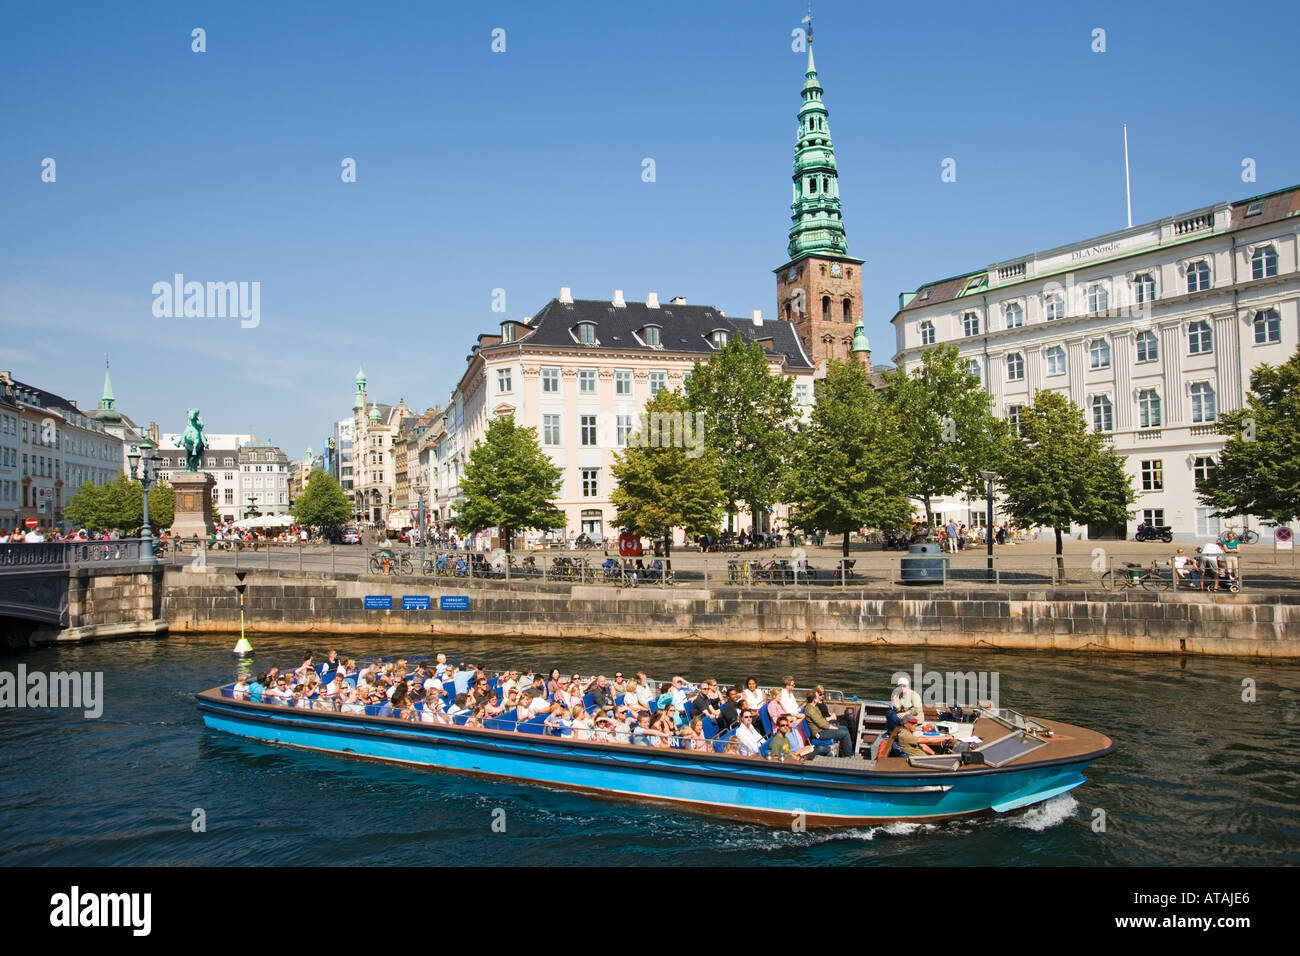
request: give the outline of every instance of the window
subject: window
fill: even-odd
[[[1210,271],[1208,263],[1201,261],[1189,265],[1187,272],[1187,293],[1193,293],[1210,289]]]
[[[597,390],[597,371],[594,369],[579,369],[578,376],[580,393],[595,393]]]
[[[498,393],[507,393],[511,391],[511,373],[509,369],[499,369],[497,373],[498,383]]]
[[[1021,417],[1023,409],[1022,405],[1013,405],[1008,407],[1007,412],[1007,420],[1012,430],[1019,435]]]
[[[632,415],[616,415],[616,443],[618,447],[625,447],[628,435],[632,432]]]
[[[797,404],[807,404],[809,400],[809,386],[805,383],[799,383],[794,385],[794,397]]]
[[[1161,426],[1161,405],[1160,398],[1154,390],[1142,390],[1139,394],[1140,428],[1157,428]]]
[[[1210,477],[1216,466],[1214,459],[1207,456],[1195,457],[1193,468],[1195,486],[1198,487]]]
[[[1280,343],[1280,316],[1277,310],[1269,310],[1256,313],[1253,321],[1254,337],[1255,344]]]
[[[727,344],[728,334],[725,330],[715,330],[710,333],[709,340],[712,345],[716,348],[722,348]]]
[[[1024,322],[1024,314],[1023,309],[1018,303],[1012,303],[1006,307],[1004,312],[1007,329],[1019,328],[1023,326]]]
[[[971,359],[968,363],[968,370],[969,374],[977,378],[982,378],[982,371],[980,363],[977,359]]]
[[[633,391],[633,372],[629,369],[617,369],[614,377],[615,385],[615,394],[619,396],[631,396]]]
[[[1095,432],[1102,433],[1113,431],[1113,408],[1110,399],[1106,396],[1094,396],[1091,401],[1093,427]]]
[[[1208,508],[1195,508],[1196,533],[1197,537],[1217,538],[1220,533],[1220,523],[1218,515],[1214,513],[1214,509]]]
[[[1143,520],[1148,524],[1156,526],[1164,526],[1165,522],[1164,515],[1164,509],[1143,509]]]
[[[1212,352],[1212,333],[1209,323],[1203,320],[1199,320],[1190,324],[1188,328],[1189,344],[1189,354],[1200,354]]]
[[[1046,308],[1045,312],[1047,322],[1064,318],[1065,313],[1064,308],[1064,301],[1062,296],[1053,294],[1046,299]]]
[[[598,344],[596,336],[596,327],[594,323],[586,322],[578,324],[578,339],[581,344],[590,345]]]
[[[227,487],[224,491],[223,503],[227,505],[233,505],[233,489]]]
[[[1091,369],[1100,369],[1109,368],[1111,363],[1110,358],[1110,349],[1108,343],[1103,339],[1096,339],[1089,345],[1090,363]]]
[[[1163,475],[1162,460],[1143,460],[1140,464],[1142,490],[1146,492],[1163,490]]]
[[[224,473],[223,477],[225,482],[229,482],[233,481],[233,473]]]
[[[550,446],[557,446],[561,444],[560,435],[560,426],[561,416],[558,414],[545,414],[543,417],[543,444]]]
[[[978,314],[974,312],[968,312],[963,315],[963,327],[965,336],[971,336],[978,335],[980,331],[980,323]]]
[[[1208,383],[1196,383],[1191,386],[1192,423],[1207,423],[1216,421],[1216,409],[1215,394],[1213,389]]]
[[[597,416],[593,415],[582,415],[580,418],[581,434],[581,446],[592,447],[597,446],[597,425],[596,427]]]
[[[598,475],[599,469],[592,468],[588,469],[585,468],[580,470],[581,474],[582,497],[587,498],[591,498],[598,497]]]
[[[1151,330],[1140,332],[1136,338],[1137,358],[1138,363],[1158,361],[1158,341],[1156,335]]]
[[[501,339],[503,344],[514,342],[514,328],[513,323],[507,322],[501,323]]]
[[[842,301],[842,310],[843,322],[847,324],[852,324],[852,300],[846,297]]]
[[[1021,353],[1018,352],[1009,354],[1006,358],[1007,381],[1020,381],[1024,379],[1024,358]]]
[[[661,331],[659,326],[647,326],[642,331],[642,337],[647,346],[654,347],[660,347],[661,343]]]
[[[1269,245],[1257,248],[1251,256],[1252,278],[1255,279],[1276,276],[1278,271],[1278,258],[1275,246]]]
[[[651,371],[649,374],[649,393],[651,398],[655,397],[659,392],[667,387],[667,375],[666,371]]]
[[[1066,357],[1064,349],[1059,346],[1053,346],[1048,349],[1046,353],[1049,376],[1062,375],[1066,374]]]
[[[1149,274],[1139,274],[1134,279],[1134,297],[1137,304],[1149,303],[1155,300],[1155,285],[1153,277]]]
[[[558,394],[560,390],[560,369],[552,367],[550,368],[542,368],[541,372],[542,394]]]
[[[926,320],[921,322],[919,327],[920,331],[921,343],[923,346],[935,344],[935,331],[934,324],[930,321]]]
[[[825,323],[831,321],[831,301],[829,296],[824,296],[822,299],[822,319]]]
[[[1089,312],[1100,312],[1108,310],[1108,290],[1102,285],[1096,284],[1088,288],[1087,294],[1088,308]]]

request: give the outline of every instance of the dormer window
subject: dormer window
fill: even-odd
[[[580,322],[576,328],[576,335],[579,343],[586,345],[595,345],[599,343],[596,336],[596,327],[595,323],[589,322]]]
[[[708,337],[709,341],[715,348],[720,349],[726,345],[728,340],[728,331],[719,329],[711,332]]]
[[[661,330],[659,326],[645,326],[641,331],[641,337],[647,346],[656,348],[661,346]]]
[[[503,322],[501,325],[501,340],[503,344],[514,342],[514,327],[512,322]]]

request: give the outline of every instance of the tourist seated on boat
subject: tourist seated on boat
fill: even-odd
[[[955,742],[951,735],[922,735],[919,730],[919,720],[915,715],[909,714],[904,719],[897,737],[898,744],[907,756],[933,755],[950,747]]]
[[[365,714],[365,706],[359,698],[358,693],[355,689],[347,688],[341,695],[340,712],[348,714]]]
[[[589,740],[593,739],[594,719],[586,710],[585,706],[580,702],[571,708],[571,722],[574,736],[578,739]]]
[[[530,712],[530,716],[535,716],[548,713],[552,702],[548,700],[544,693],[540,694],[535,692],[532,697],[529,706]]]
[[[513,669],[502,674],[498,681],[498,693],[508,696],[511,691],[517,691],[519,684],[519,680],[520,674],[518,670]]]
[[[648,709],[651,701],[654,696],[653,689],[649,682],[646,674],[642,671],[638,671],[636,675],[636,691],[639,703],[639,709]]]
[[[715,720],[720,717],[720,711],[723,701],[715,679],[710,679],[703,682],[694,696],[690,698],[692,709],[692,715],[706,715]]]
[[[605,675],[601,674],[586,688],[586,692],[592,695],[594,707],[606,707],[614,705],[614,693],[610,687]]]
[[[651,725],[656,732],[666,737],[675,736],[678,730],[676,719],[676,709],[671,703],[657,711]]]
[[[308,675],[315,676],[315,671],[312,652],[307,651],[300,666],[295,669],[294,673],[296,680],[301,680],[307,677]]]
[[[430,695],[426,700],[420,712],[420,720],[425,723],[442,724],[450,724],[452,719],[447,715],[441,698],[435,695]]]
[[[647,712],[641,712],[638,717],[636,726],[631,730],[631,741],[633,745],[652,746],[663,746],[667,743],[664,733],[651,726],[651,715]]]
[[[635,710],[640,710],[643,706],[638,690],[639,690],[636,680],[629,680],[624,682],[622,689],[623,693],[619,699],[619,703]]]
[[[445,673],[448,667],[447,660],[445,653],[438,653],[435,659],[436,663],[435,668],[435,676],[441,678]]]
[[[453,717],[470,712],[468,705],[468,699],[466,693],[459,693],[454,699],[454,703],[447,708],[447,714]]]
[[[780,692],[780,702],[786,713],[796,716],[802,712],[802,708],[795,695],[795,680],[793,676],[787,676],[782,679],[782,686]]]
[[[267,673],[267,680],[263,682],[269,687],[274,684],[279,680],[280,675],[279,668],[272,666]]]
[[[338,670],[341,664],[337,650],[332,649],[327,652],[327,659],[321,670],[321,674],[322,680],[332,677],[333,673]]]
[[[672,701],[678,712],[683,714],[689,694],[693,693],[695,689],[682,676],[678,675],[673,677],[671,684]]]
[[[268,684],[263,696],[264,702],[272,704],[283,705],[287,703],[292,696],[287,679],[281,675],[272,682],[268,675]]]
[[[558,702],[551,705],[550,713],[543,724],[543,730],[545,735],[569,737],[573,735],[573,725],[564,706]]]
[[[263,673],[259,675],[249,683],[249,700],[253,702],[261,702],[266,688],[267,675]]]
[[[747,708],[741,712],[740,721],[733,739],[738,741],[739,752],[744,756],[758,756],[764,739],[762,732],[754,726],[759,721],[756,712]]]
[[[700,750],[706,750],[706,738],[702,728],[703,716],[695,716],[690,723],[678,730],[678,736],[680,740],[680,746],[685,749]]]
[[[489,693],[488,682],[486,677],[479,676],[475,678],[472,684],[467,691],[467,697],[468,705],[472,708],[480,704],[486,700]]]
[[[487,699],[482,703],[481,708],[486,718],[496,718],[503,714],[506,708],[500,702],[498,695],[494,692],[489,692]]]
[[[807,694],[804,710],[804,716],[812,735],[811,742],[818,753],[829,753],[829,747],[838,741],[839,747],[838,756],[845,759],[854,755],[849,730],[834,723],[834,717],[828,713],[828,707],[824,711],[825,701],[824,689],[820,686]]]
[[[598,742],[616,742],[616,722],[603,710],[596,710],[592,716],[592,739]]]
[[[901,720],[910,714],[920,719],[924,719],[924,709],[920,694],[911,688],[909,679],[905,676],[901,676],[896,688],[891,697],[891,704]]]
[[[763,692],[759,687],[755,678],[749,677],[746,681],[743,696],[745,706],[756,712],[766,704],[766,697]]]
[[[728,690],[727,699],[722,705],[717,721],[720,732],[726,732],[736,727],[741,721],[741,716],[744,709],[742,687],[735,685]]]
[[[769,726],[775,728],[781,717],[789,713],[788,709],[781,702],[781,688],[774,687],[769,689],[767,701],[765,705]]]
[[[638,723],[639,715],[644,713],[649,719],[650,715],[648,710],[636,711],[626,707],[616,707],[614,713],[614,721],[615,741],[621,743],[630,743],[632,734]]]
[[[794,730],[794,718],[790,714],[785,714],[780,717],[776,726],[776,731],[768,742],[768,755],[769,759],[781,761],[805,759],[814,753],[814,748],[810,745],[803,746]]]
[[[239,700],[244,700],[248,699],[250,690],[249,679],[249,675],[245,674],[241,674],[233,686],[232,691],[234,699]]]
[[[322,689],[311,703],[312,709],[317,711],[336,712],[338,709],[338,695],[326,695]]]

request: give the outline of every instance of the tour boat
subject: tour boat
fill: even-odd
[[[821,756],[809,761],[776,761],[726,752],[725,738],[715,738],[699,749],[655,747],[544,735],[540,717],[524,724],[489,718],[481,728],[432,723],[377,716],[306,709],[237,699],[230,684],[198,693],[198,706],[207,727],[269,743],[524,782],[602,797],[643,802],[740,821],[789,826],[824,827],[870,825],[897,821],[930,822],[991,811],[1003,813],[1045,801],[1082,785],[1088,764],[1114,750],[1113,740],[1101,733],[1053,720],[1036,720],[1009,709],[983,709],[974,723],[941,722],[927,714],[927,721],[956,736],[958,753],[907,757],[884,755],[886,701],[859,700],[830,692],[827,703],[840,725],[855,728],[858,753],[848,758]]]

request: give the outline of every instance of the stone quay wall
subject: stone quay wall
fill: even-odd
[[[968,588],[716,588],[712,589],[588,586],[536,582],[458,581],[452,587],[430,578],[253,570],[244,573],[246,626],[251,631],[293,634],[511,636],[549,638],[689,640],[747,643],[808,642],[827,645],[988,647],[1300,657],[1300,594],[1245,592],[1239,594],[1111,592],[1078,589]],[[236,573],[222,569],[167,568],[161,612],[172,632],[239,632],[240,620]],[[438,610],[442,595],[467,595],[469,610]],[[403,595],[429,596],[430,610],[401,610]],[[366,596],[390,595],[394,610],[365,609]]]

